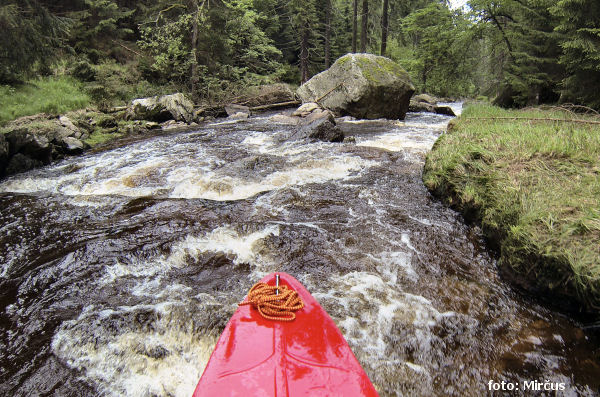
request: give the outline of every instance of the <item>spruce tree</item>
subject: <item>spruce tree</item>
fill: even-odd
[[[559,0],[551,10],[560,20],[556,30],[564,35],[561,47],[563,52],[559,62],[566,67],[567,75],[563,83],[563,100],[588,105],[600,110],[600,94],[598,90],[600,83],[600,2],[596,0]]]
[[[9,83],[21,80],[38,65],[48,63],[58,54],[58,50],[63,47],[64,41],[68,35],[71,22],[68,18],[58,16],[53,14],[37,0],[6,0],[0,7],[0,29],[3,33],[0,42],[0,83]]]

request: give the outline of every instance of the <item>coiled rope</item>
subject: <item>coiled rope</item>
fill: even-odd
[[[240,303],[239,306],[246,305],[251,305],[257,308],[260,314],[267,319],[277,321],[293,321],[296,317],[294,312],[303,308],[304,304],[302,300],[296,291],[291,289],[284,285],[272,286],[265,283],[256,283],[249,291],[246,300]]]

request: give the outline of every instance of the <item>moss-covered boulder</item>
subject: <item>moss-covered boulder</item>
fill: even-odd
[[[357,118],[368,119],[386,118],[391,119],[403,119],[408,109],[410,99],[415,89],[409,78],[408,73],[398,64],[387,58],[370,54],[347,54],[336,61],[328,70],[316,75],[300,87],[297,92],[303,103],[315,102],[341,116],[349,115]]]

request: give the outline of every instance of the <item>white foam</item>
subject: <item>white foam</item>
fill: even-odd
[[[402,133],[396,134],[385,134],[366,139],[358,137],[356,145],[358,146],[373,147],[395,152],[404,151],[409,151],[421,153],[425,153],[431,149],[435,140],[421,136],[416,137]]]
[[[219,201],[239,200],[248,198],[262,192],[286,188],[292,186],[299,186],[311,183],[322,183],[332,180],[348,178],[354,172],[358,172],[371,165],[371,162],[363,160],[357,157],[347,156],[338,156],[325,159],[305,159],[294,166],[283,170],[274,172],[258,180],[244,180],[229,176],[220,176],[215,173],[198,174],[195,169],[184,169],[176,170],[168,179],[176,184],[169,196],[175,198],[201,198]]]
[[[389,356],[390,349],[394,349],[384,337],[393,334],[392,329],[396,324],[400,323],[400,327],[407,329],[413,341],[411,345],[418,349],[419,353],[426,358],[430,352],[435,335],[432,328],[444,317],[454,315],[450,312],[442,314],[435,309],[431,301],[423,297],[399,291],[391,278],[386,280],[380,275],[367,272],[353,272],[340,276],[332,276],[332,282],[336,284],[336,292],[317,292],[313,295],[324,302],[333,301],[332,307],[341,306],[347,314],[338,320],[338,325],[355,351],[367,356],[377,356],[376,362],[392,364],[400,358]]]
[[[192,394],[216,342],[215,335],[194,335],[193,326],[177,326],[187,321],[173,321],[172,316],[159,317],[153,324],[153,331],[145,330],[136,330],[115,334],[101,325],[109,315],[118,315],[140,309],[139,307],[123,307],[116,310],[98,310],[92,306],[86,308],[77,319],[64,323],[53,338],[51,346],[54,354],[61,359],[70,367],[81,371],[84,377],[92,382],[98,387],[100,394],[109,395],[146,396],[150,395],[163,396],[188,396]],[[160,307],[154,307],[158,312]]]
[[[99,279],[99,285],[109,284],[122,277],[129,276],[148,278],[155,278],[166,273],[174,268],[186,267],[190,260],[198,259],[202,253],[211,252],[220,252],[234,256],[233,263],[243,263],[258,264],[257,258],[260,247],[260,241],[272,235],[279,236],[279,227],[275,225],[269,225],[263,229],[246,235],[241,235],[231,227],[225,226],[217,228],[203,236],[195,236],[189,235],[184,239],[174,244],[169,255],[162,255],[149,259],[141,259],[132,255],[106,268],[104,276]],[[136,287],[136,294],[141,294],[145,290],[152,287],[152,279],[145,283]]]

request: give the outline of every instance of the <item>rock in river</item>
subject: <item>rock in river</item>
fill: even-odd
[[[310,102],[315,102],[341,116],[349,115],[357,118],[370,119],[384,118],[393,119],[403,119],[408,109],[410,99],[415,90],[406,71],[399,65],[387,58],[370,54],[348,54],[338,59],[328,70],[316,75],[300,87],[297,92],[303,103]]]
[[[301,139],[316,140],[328,142],[342,142],[344,139],[344,133],[336,124],[332,113],[328,111],[324,111],[312,114],[301,121],[301,124],[296,133],[292,135],[291,139]]]
[[[133,100],[128,112],[131,119],[138,120],[146,120],[159,122],[163,122],[169,120],[182,121],[189,123],[193,121],[194,115],[194,103],[181,93],[178,93],[170,95],[160,96],[138,99]]]

